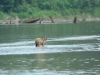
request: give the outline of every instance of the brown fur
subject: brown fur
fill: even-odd
[[[36,47],[39,47],[40,45],[44,46],[44,41],[48,39],[45,37],[40,37],[42,38],[37,38],[35,39],[35,43]]]

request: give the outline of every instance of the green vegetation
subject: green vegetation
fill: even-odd
[[[79,15],[82,16],[87,15],[96,16],[100,16],[100,0],[0,0],[0,19],[5,17],[7,15],[15,16],[19,16],[20,18],[33,17],[46,17],[50,15],[55,16],[53,17],[69,16]]]

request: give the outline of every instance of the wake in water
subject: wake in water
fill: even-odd
[[[83,36],[73,37],[61,38],[52,38],[51,42],[52,41],[62,41],[75,40],[87,40],[94,39],[98,39],[99,41],[100,37],[100,36],[94,35],[90,36]]]
[[[46,47],[42,48],[43,47],[39,48],[36,48],[33,40],[31,41],[13,42],[15,43],[6,43],[0,44],[0,55],[5,55],[20,54],[30,54],[45,53],[49,53],[64,52],[71,52],[78,51],[76,52],[81,51],[100,51],[100,42],[97,42],[99,39],[100,41],[100,36],[95,36],[97,35],[93,36],[95,35],[91,36],[84,36],[74,37],[60,38],[49,38],[47,42],[45,43],[49,44],[44,46]],[[53,43],[55,41],[59,42],[60,41],[73,41],[76,40],[78,41],[85,40],[83,41],[88,40],[93,40],[91,41],[95,40],[97,41],[95,42],[89,43],[85,43],[73,44],[75,43],[70,44],[66,43],[67,44],[52,44],[52,45],[47,43],[49,43],[49,42]]]

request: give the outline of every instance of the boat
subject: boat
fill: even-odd
[[[20,22],[22,23],[34,23],[40,20],[40,18],[31,18],[29,19],[25,19]]]

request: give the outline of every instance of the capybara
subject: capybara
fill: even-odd
[[[44,46],[44,41],[48,39],[45,37],[40,37],[42,38],[37,38],[35,39],[35,43],[36,47],[39,47],[40,45]]]

